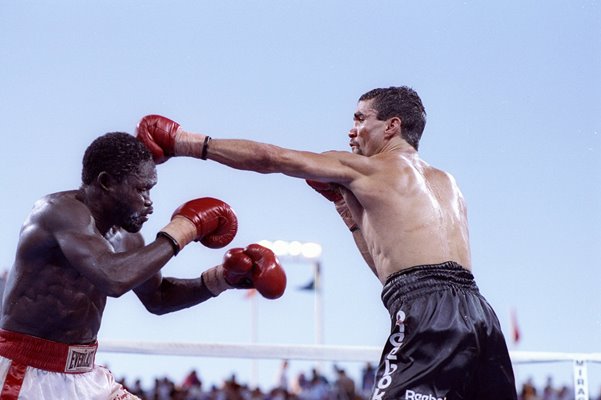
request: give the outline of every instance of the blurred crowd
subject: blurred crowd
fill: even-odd
[[[531,379],[524,382],[518,390],[518,400],[575,400],[574,388],[565,385],[558,387],[554,386],[552,378],[548,377],[546,382],[542,388],[537,388],[534,384]],[[595,393],[591,390],[589,400],[601,400],[601,389]]]
[[[320,373],[314,367],[309,373],[299,373],[295,379],[288,380],[288,362],[284,359],[274,386],[264,391],[258,388],[252,388],[247,384],[238,381],[235,375],[228,377],[219,385],[206,385],[201,379],[197,371],[193,370],[180,382],[175,382],[165,377],[155,379],[153,387],[143,387],[140,380],[129,383],[125,378],[121,379],[121,383],[143,400],[368,400],[374,381],[374,367],[369,363],[364,366],[357,381],[350,377],[342,367],[334,366],[334,376],[329,378]],[[554,386],[552,378],[548,378],[545,384],[541,387],[536,387],[531,379],[518,385],[517,391],[519,400],[576,400],[573,388],[568,386]],[[590,400],[601,400],[601,390],[595,393],[591,393]]]
[[[235,375],[230,376],[219,385],[214,385],[207,386],[201,379],[196,370],[192,370],[181,382],[177,383],[166,377],[156,378],[152,387],[144,388],[139,380],[130,383],[124,378],[120,381],[130,392],[137,395],[143,400],[279,400],[295,399],[304,400],[353,400],[367,399],[374,381],[374,368],[370,363],[363,369],[361,379],[358,385],[342,368],[334,366],[335,376],[329,379],[314,368],[308,373],[300,373],[292,382],[288,378],[288,361],[284,360],[273,387],[265,391],[258,388],[252,388],[247,384],[238,381]]]

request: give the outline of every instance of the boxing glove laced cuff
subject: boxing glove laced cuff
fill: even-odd
[[[233,288],[233,286],[229,285],[225,279],[224,275],[224,271],[222,266],[216,266],[205,271],[201,274],[201,278],[204,284],[212,295],[215,297],[224,291]]]
[[[163,235],[175,243],[179,251],[189,243],[194,240],[197,235],[197,229],[193,222],[182,216],[175,216],[170,223],[160,230],[159,234]]]
[[[209,136],[205,136],[205,138],[203,142],[200,159],[205,160],[207,159],[208,146],[210,141],[211,141],[211,137]]]
[[[174,155],[179,156],[185,156],[206,159],[206,155],[208,143],[210,141],[210,137],[200,134],[196,134],[187,132],[182,129],[178,129],[175,140],[174,147]]]

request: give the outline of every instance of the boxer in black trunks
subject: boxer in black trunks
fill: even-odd
[[[391,315],[391,333],[384,348],[372,398],[377,399],[401,398],[409,400],[428,399],[515,399],[515,387],[507,383],[513,381],[513,373],[505,342],[496,316],[492,308],[480,294],[471,272],[454,262],[446,262],[441,264],[417,266],[397,272],[388,277],[382,293],[382,300]]]
[[[372,399],[434,400],[439,399],[512,400],[517,398],[513,373],[506,344],[494,312],[479,293],[472,276],[466,205],[459,188],[451,175],[430,165],[419,157],[418,146],[426,121],[425,109],[417,93],[407,86],[371,90],[360,97],[354,116],[354,125],[348,133],[352,152],[330,151],[321,154],[293,150],[247,140],[213,139],[203,134],[187,132],[175,122],[157,115],[144,116],[138,127],[138,138],[150,148],[156,161],[163,162],[172,156],[186,156],[213,160],[237,169],[268,173],[280,173],[307,180],[311,186],[335,204],[336,209],[352,233],[356,244],[366,262],[384,286],[383,299],[392,316],[392,330],[378,369]]]

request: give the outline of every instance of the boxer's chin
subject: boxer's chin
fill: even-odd
[[[134,217],[132,217],[122,225],[122,228],[126,231],[130,233],[136,233],[140,231],[143,225],[146,220],[146,218]]]

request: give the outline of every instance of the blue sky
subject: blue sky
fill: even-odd
[[[310,151],[347,150],[347,135],[358,96],[375,87],[410,85],[420,93],[429,116],[421,147],[422,158],[456,176],[469,206],[474,274],[482,292],[497,311],[505,332],[509,332],[509,311],[515,307],[523,337],[515,350],[582,352],[601,352],[601,255],[601,4],[598,0],[461,2],[351,1],[158,1],[50,2],[5,0],[0,2],[0,117],[5,150],[1,179],[4,195],[0,208],[0,268],[12,265],[19,229],[34,201],[46,193],[78,188],[82,152],[95,137],[113,130],[132,132],[144,114],[160,113],[178,121],[187,128],[222,138],[242,137]],[[142,231],[149,242],[168,220],[174,208],[188,199],[206,196],[222,198],[236,210],[241,228],[232,246],[241,246],[263,239],[314,241],[323,245],[324,337],[325,344],[381,346],[388,334],[388,319],[379,298],[381,286],[365,265],[332,207],[298,179],[231,170],[215,163],[189,159],[175,159],[158,167],[159,183],[154,190],[155,212]],[[197,307],[160,318],[147,313],[132,294],[109,300],[99,339],[222,342],[248,342],[251,338],[250,304],[241,292],[230,292]],[[290,289],[277,301],[258,300],[257,340],[261,343],[311,344],[314,340],[313,295],[294,289],[311,279],[311,265],[286,263]],[[234,371],[247,382],[251,371],[250,361],[100,354],[97,361],[107,362],[116,375],[139,376],[148,384],[154,376],[167,375],[178,381],[193,366],[207,382],[216,382]],[[192,277],[220,262],[223,252],[190,245],[164,269],[165,276]],[[532,375],[541,385],[547,370],[553,371],[558,383],[570,383],[570,365],[517,366],[518,381]],[[278,361],[258,362],[260,383],[271,384]],[[601,385],[601,366],[592,365],[589,372],[595,394]],[[292,361],[292,375],[310,365]],[[354,375],[361,365],[347,366]]]

